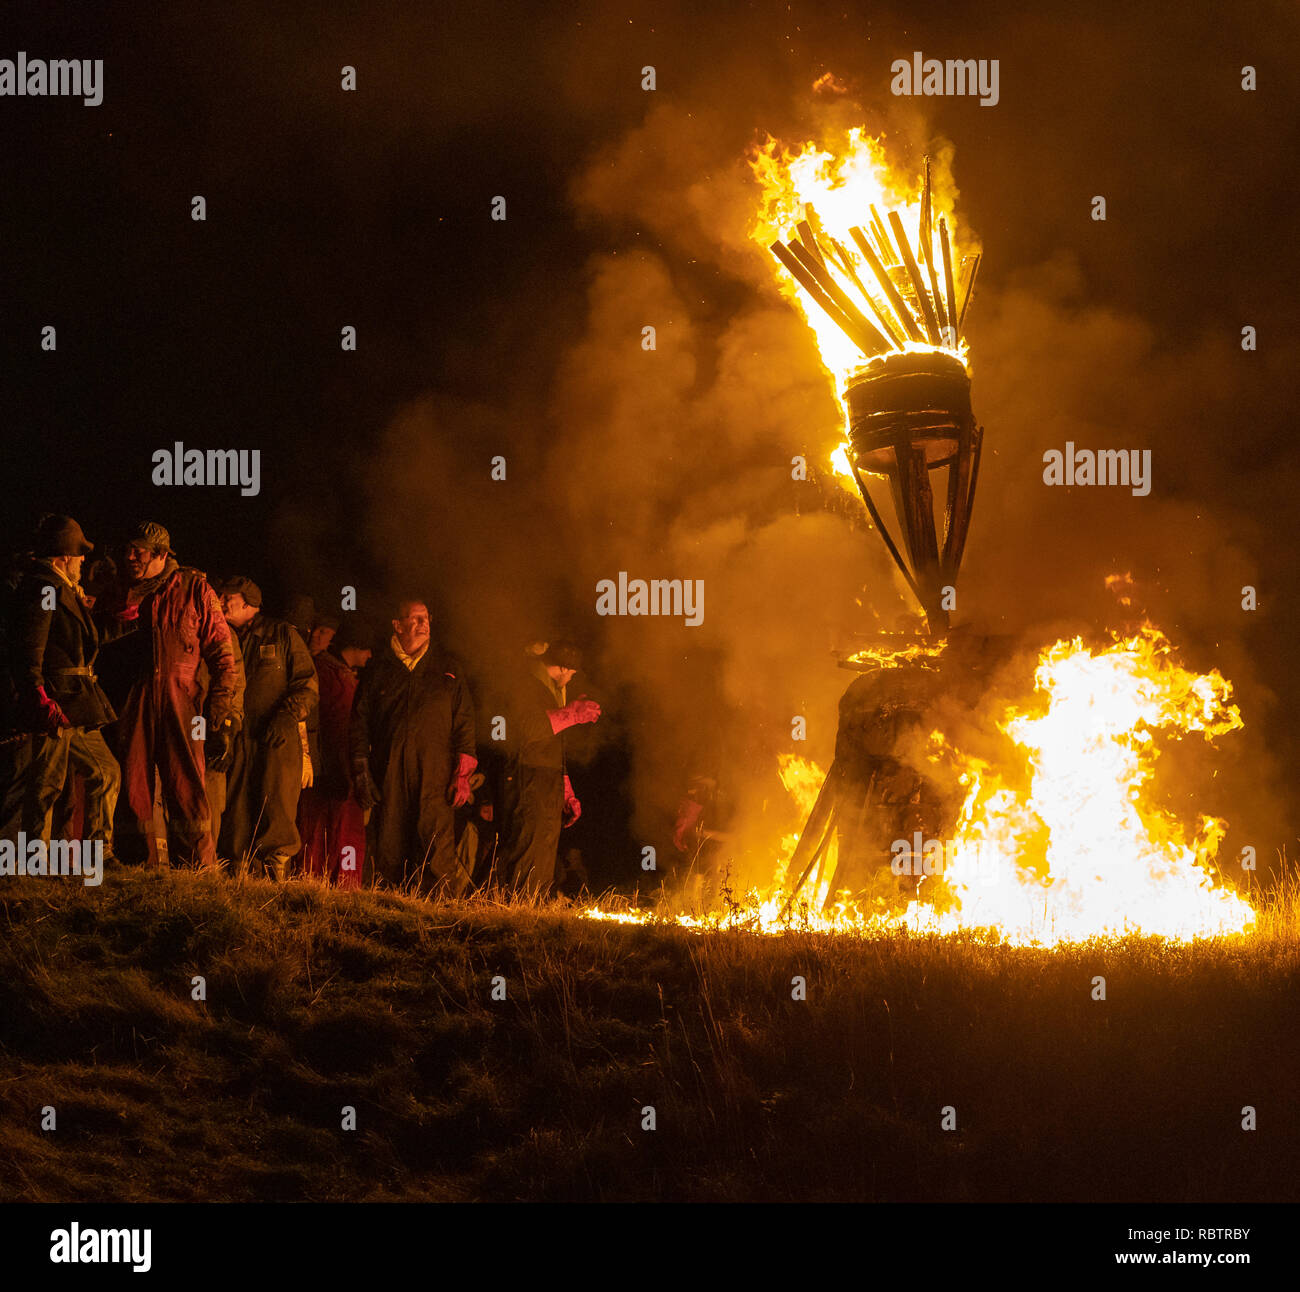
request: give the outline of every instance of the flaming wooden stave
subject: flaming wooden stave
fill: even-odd
[[[771,244],[771,252],[868,359],[891,352],[905,352],[909,342],[955,351],[958,347],[981,256],[971,256],[962,291],[957,291],[946,219],[939,217],[942,284],[932,247],[929,158],[926,163],[916,252],[896,211],[887,212],[884,220],[872,206],[864,228],[856,225],[847,230],[869,275],[860,272],[848,247],[827,234],[811,206],[796,227],[796,237]],[[890,275],[895,268],[916,305],[911,304]],[[879,294],[867,288],[871,278],[879,286]]]

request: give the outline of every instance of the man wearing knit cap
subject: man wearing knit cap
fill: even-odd
[[[237,738],[227,780],[227,802],[220,829],[219,852],[237,865],[281,881],[288,878],[290,860],[302,847],[296,823],[299,795],[314,775],[307,749],[306,720],[319,695],[315,669],[302,636],[293,625],[262,613],[262,592],[250,578],[231,578],[222,585],[221,610],[237,639],[243,658],[245,679],[243,727]]]
[[[582,809],[567,773],[563,733],[572,726],[597,722],[601,714],[600,705],[584,696],[568,701],[566,691],[581,665],[581,654],[573,643],[553,642],[533,661],[516,685],[507,713],[507,762],[502,795],[505,814],[502,869],[517,892],[546,899],[552,894],[561,829],[576,822]]]
[[[123,861],[159,864],[158,829],[154,819],[155,792],[159,793],[165,811],[167,852],[172,865],[216,865],[204,773],[207,755],[230,737],[236,670],[229,634],[215,593],[202,572],[177,563],[166,528],[149,521],[136,527],[129,537],[117,581],[96,600],[95,617],[106,642],[103,652],[105,686],[121,717],[109,732],[110,743],[125,773],[115,827],[116,852]],[[210,681],[205,697],[199,665],[206,665]]]
[[[93,548],[74,519],[56,514],[42,519],[34,536],[33,559],[16,591],[9,633],[9,667],[21,727],[28,733],[17,750],[16,775],[5,788],[2,829],[5,837],[14,838],[19,831],[50,844],[52,810],[70,775],[79,773],[85,784],[84,835],[88,841],[102,841],[105,854],[112,854],[112,819],[120,785],[120,771],[99,730],[116,716],[95,672],[100,639],[79,580],[83,561]]]

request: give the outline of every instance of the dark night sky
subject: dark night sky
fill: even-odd
[[[581,356],[599,354],[607,267],[643,256],[689,316],[692,380],[706,397],[730,328],[784,308],[710,233],[693,199],[764,130],[792,138],[810,124],[810,85],[827,69],[847,83],[867,125],[953,141],[961,210],[987,252],[971,326],[976,408],[994,447],[967,557],[964,586],[996,623],[1097,619],[1093,585],[1114,568],[1132,569],[1156,619],[1238,682],[1261,772],[1290,808],[1288,769],[1300,754],[1293,677],[1297,387],[1293,176],[1297,139],[1295,5],[812,5],[317,5],[133,6],[5,6],[0,56],[104,58],[105,103],[93,109],[71,100],[2,98],[5,181],[0,186],[0,343],[4,388],[4,540],[13,545],[39,510],[71,510],[96,540],[143,514],[166,522],[183,558],[213,573],[252,573],[273,596],[353,582],[366,595],[416,577],[433,592],[444,631],[473,654],[475,606],[568,620],[600,650],[603,631],[582,591],[597,546],[627,558],[629,504],[588,438],[614,396],[583,387]],[[1042,498],[1041,453],[1083,426],[1098,446],[1153,447],[1158,499]],[[263,494],[154,488],[149,455],[179,438],[194,447],[261,448]],[[889,63],[911,54],[1000,60],[1001,101],[890,98]],[[664,708],[673,673],[652,667],[626,708],[681,727],[693,710]],[[499,451],[513,463],[508,501],[479,505],[461,485]],[[403,456],[401,419],[426,416],[427,458]],[[725,479],[734,429],[694,468]],[[606,685],[625,684],[635,651],[609,648]],[[1259,585],[1261,609],[1247,622],[1237,604],[1242,583]],[[1243,323],[1259,328],[1259,352],[1243,355],[1237,342]],[[342,325],[358,327],[359,353],[339,352]],[[40,352],[39,329],[58,326],[58,353]],[[781,674],[798,667],[795,654],[754,664]],[[1087,219],[1095,193],[1110,203],[1104,226]],[[339,90],[341,65],[357,66],[358,92]],[[508,221],[488,219],[494,195],[508,197]],[[1258,67],[1259,91],[1240,90],[1245,63]],[[189,219],[193,194],[207,198],[206,223]],[[640,90],[642,65],[657,67],[658,90]],[[630,356],[645,317],[626,317]],[[812,379],[800,352],[789,388]],[[1051,600],[1078,579],[1079,604]],[[802,446],[770,440],[774,462]],[[873,556],[861,579],[887,578]],[[691,507],[705,533],[702,486]]]

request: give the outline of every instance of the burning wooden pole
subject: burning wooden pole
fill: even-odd
[[[842,798],[843,786],[839,767],[833,763],[800,835],[798,843],[789,863],[789,873],[793,873],[796,867],[802,867],[779,917],[784,920],[800,891],[823,856],[834,835],[836,816]]]
[[[882,352],[886,348],[883,344],[875,347],[866,337],[857,334],[853,323],[843,312],[822,286],[818,278],[809,271],[801,260],[781,242],[776,242],[771,249],[773,254],[800,284],[823,310],[868,356]]]
[[[951,251],[946,221],[941,215],[939,222],[939,227],[944,274],[947,306],[952,335],[949,339],[950,347],[955,349],[959,341],[958,319],[955,301],[955,293]]]
[[[916,324],[912,312],[893,283],[884,264],[871,248],[861,229],[855,226],[849,230],[850,234],[883,290],[888,301],[898,317],[900,323],[912,340],[919,342],[923,340],[922,334]]]
[[[836,305],[852,326],[849,335],[868,356],[878,354],[890,348],[890,343],[865,317],[836,281],[826,266],[818,251],[808,248],[801,242],[789,243],[789,249],[802,263]]]
[[[930,289],[939,326],[940,344],[953,347],[956,343],[949,339],[949,325],[947,312],[943,297],[939,290],[936,271],[931,259],[927,254],[926,263],[926,270]]]
[[[964,289],[964,295],[958,321],[958,329],[964,327],[964,321],[972,296],[975,283],[982,258],[982,253],[975,253],[971,260],[970,269]]]
[[[939,291],[933,253],[933,238],[930,159],[927,155],[924,160],[924,180],[919,221],[919,245],[939,326],[940,344],[947,344],[948,320],[943,298]]]
[[[941,343],[936,317],[900,218],[896,212],[891,211],[888,216],[889,222],[899,251],[921,308],[930,342],[933,346]]]
[[[868,290],[859,275],[846,248],[832,237],[830,241],[834,249],[838,262],[850,278],[861,295],[871,308],[874,315],[889,338],[898,350],[902,350],[906,335],[896,320],[879,304]]]
[[[824,261],[809,220],[799,221],[796,227],[800,240],[808,252],[824,267]]]
[[[893,249],[889,238],[878,212],[873,204],[869,209],[871,231],[876,238],[883,264],[893,263]]]

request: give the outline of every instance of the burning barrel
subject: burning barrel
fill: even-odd
[[[962,557],[974,495],[981,436],[972,415],[969,377],[960,358],[951,352],[929,350],[889,353],[875,359],[851,379],[844,394],[848,409],[850,454],[859,488],[878,530],[925,611],[933,635],[945,632],[949,622],[942,589],[954,584]],[[888,478],[902,532],[902,551],[885,526],[863,477],[864,473]],[[946,497],[942,537],[936,530],[930,472],[947,468]]]
[[[863,222],[833,231],[792,177],[783,198],[794,197],[804,216],[792,222],[786,214],[771,252],[799,286],[810,323],[819,309],[869,362],[852,373],[845,385],[852,471],[873,522],[928,619],[931,636],[942,636],[948,629],[945,589],[955,584],[969,525],[982,435],[972,416],[969,377],[958,353],[981,259],[978,250],[961,260],[961,291],[946,216],[938,216],[936,239],[929,160],[925,159],[915,244],[897,210],[880,214],[875,203],[885,187],[872,178],[859,193]],[[902,536],[897,543],[883,521],[864,477],[874,475],[889,479]],[[930,471],[947,469],[942,535],[936,532]],[[870,166],[850,168],[860,190],[875,170]],[[835,210],[845,211],[844,175],[835,183]],[[828,361],[828,367],[842,374],[853,370]],[[765,240],[772,226],[762,225]]]
[[[845,395],[849,410],[849,438],[859,469],[875,474],[893,475],[901,458],[921,454],[927,468],[949,465],[958,452],[961,429],[972,423],[969,377],[961,360],[954,354],[938,351],[887,354],[860,371],[850,382]]]

